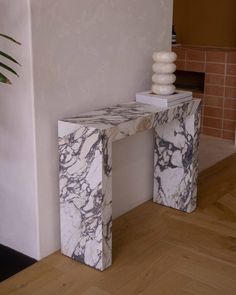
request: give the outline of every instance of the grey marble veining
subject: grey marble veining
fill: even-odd
[[[59,139],[60,206],[61,228],[61,243],[62,253],[97,269],[103,270],[112,264],[112,142],[153,127],[155,132],[154,161],[154,176],[153,201],[183,211],[190,212],[195,209],[197,188],[196,184],[198,169],[198,150],[200,123],[200,99],[191,101],[168,109],[161,109],[155,106],[134,102],[115,106],[84,114],[77,117],[59,121],[58,125]]]

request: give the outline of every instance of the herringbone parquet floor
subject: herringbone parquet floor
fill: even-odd
[[[152,294],[169,295],[236,295],[236,153],[230,157],[201,173],[199,179],[198,208],[193,214],[186,214],[157,205],[151,202],[147,202],[115,220],[113,224],[113,266],[104,272],[96,271],[92,269],[63,256],[58,252],[48,257],[0,284],[0,294],[41,294],[46,295],[61,294],[108,295],[112,294],[121,295]]]

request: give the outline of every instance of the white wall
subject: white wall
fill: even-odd
[[[38,177],[40,240],[40,258],[59,248],[58,160],[57,147],[57,120],[64,117],[73,116],[86,111],[123,102],[134,100],[134,93],[150,88],[151,72],[151,55],[154,50],[170,49],[170,42],[172,15],[172,0],[43,0],[31,0],[34,73]],[[152,135],[148,132],[114,144],[114,187],[113,191],[114,197],[115,216],[151,197],[152,173]]]
[[[1,38],[0,45],[1,50],[6,51],[16,58],[22,64],[22,68],[14,67],[20,75],[19,79],[10,74],[13,85],[8,85],[0,84],[0,243],[10,247],[33,257],[38,258],[38,245],[37,206],[35,174],[36,170],[35,165],[36,161],[35,148],[34,110],[33,105],[32,77],[31,54],[30,23],[29,0],[0,0],[0,32],[11,35],[21,42],[23,46],[18,46]]]

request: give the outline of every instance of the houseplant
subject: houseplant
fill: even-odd
[[[0,56],[18,65],[20,65],[15,59],[6,53],[2,51],[0,51]],[[0,68],[4,69],[18,76],[17,72],[13,69],[4,63],[0,61]],[[7,76],[0,71],[0,82],[2,83],[11,84],[11,82]],[[7,35],[3,34],[0,33],[0,37],[4,38],[13,42],[19,45],[21,45],[21,43],[20,43],[11,37]]]

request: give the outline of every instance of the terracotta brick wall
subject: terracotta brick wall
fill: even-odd
[[[236,50],[230,50],[201,47],[195,47],[180,46],[176,47],[173,47],[173,51],[177,53],[178,57],[176,62],[177,70],[182,70],[200,72],[205,72],[205,80],[204,93],[194,93],[194,97],[198,97],[202,99],[203,103],[202,122],[202,133],[213,136],[227,139],[234,140],[235,136],[236,116]]]

